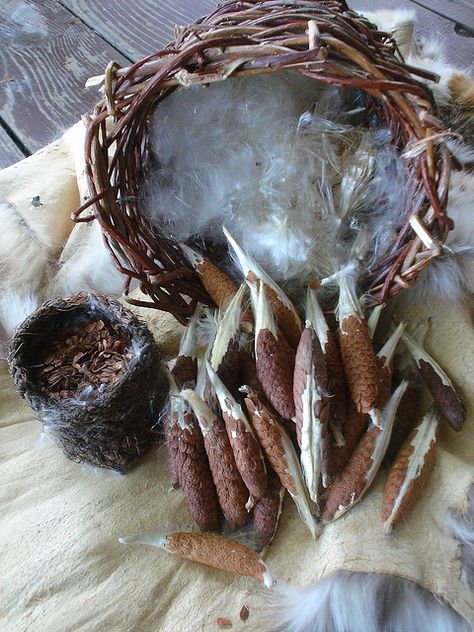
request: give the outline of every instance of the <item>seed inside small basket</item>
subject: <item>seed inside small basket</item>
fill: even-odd
[[[88,388],[88,396],[101,393],[120,378],[126,369],[132,357],[125,338],[111,325],[99,319],[86,324],[75,325],[62,330],[52,342],[49,351],[43,358],[36,372],[36,378],[41,390],[55,399],[78,397]]]

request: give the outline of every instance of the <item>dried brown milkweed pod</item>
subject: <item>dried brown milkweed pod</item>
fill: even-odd
[[[370,338],[373,339],[380,319],[381,314],[386,305],[384,302],[375,306],[371,311],[369,316],[367,320],[367,326]]]
[[[277,531],[285,493],[285,489],[278,476],[271,467],[267,466],[268,480],[268,486],[264,496],[256,502],[253,511],[253,520],[257,543],[257,551],[263,554],[270,545]]]
[[[340,291],[337,312],[339,327],[338,335],[346,378],[352,399],[356,405],[358,411],[362,413],[368,413],[375,425],[380,425],[380,413],[377,407],[379,386],[379,367],[370,336],[355,291],[355,282],[346,274],[342,274],[338,279]]]
[[[185,408],[176,397],[178,393],[176,382],[173,375],[165,368],[169,386],[169,396],[163,419],[163,427],[171,484],[173,488],[179,488],[181,484],[180,479],[179,454],[180,448],[179,441],[180,427],[179,420],[184,417]],[[184,422],[180,425],[185,425]]]
[[[216,489],[220,505],[227,521],[232,530],[240,528],[247,523],[249,517],[246,505],[248,498],[247,489],[239,473],[223,421],[216,416],[206,405],[196,392],[188,389],[181,392],[181,396],[190,404],[197,419],[204,439],[204,445],[208,458],[210,468]]]
[[[383,422],[381,427],[373,426],[367,431],[357,446],[345,468],[334,481],[331,486],[322,517],[323,521],[331,521],[341,517],[362,499],[374,480],[384,458],[389,442],[392,428],[397,409],[401,399],[407,387],[407,382],[402,382],[393,394],[383,412]]]
[[[240,338],[241,337],[240,326],[242,318],[242,302],[247,288],[246,284],[243,284],[230,302],[218,324],[210,355],[210,363],[212,367],[228,389],[234,394],[239,385]]]
[[[333,444],[331,450],[331,473],[334,478],[344,469],[362,436],[367,429],[370,419],[368,415],[364,413],[359,413],[354,403],[349,401],[346,418],[343,429],[344,437],[344,443],[339,445]]]
[[[406,438],[414,427],[417,420],[417,409],[420,393],[420,389],[418,385],[410,382],[403,396],[396,414],[389,445],[386,455],[386,460],[389,464],[393,461]]]
[[[259,443],[251,425],[237,402],[208,362],[207,369],[210,380],[218,399],[237,467],[244,482],[253,500],[262,498],[266,491],[268,482],[264,458]]]
[[[224,233],[238,260],[243,272],[244,276],[251,286],[256,286],[259,282],[264,289],[271,304],[271,308],[275,316],[276,322],[278,327],[287,341],[294,350],[297,347],[301,333],[301,324],[299,316],[293,304],[284,292],[262,268],[244,251],[227,230],[223,227]]]
[[[436,439],[440,416],[437,407],[433,406],[425,415],[419,425],[414,428],[403,444],[395,458],[387,477],[383,494],[381,515],[385,535],[390,535],[394,529],[407,514],[416,501],[427,481],[434,465]]]
[[[330,432],[329,434],[330,407],[327,389],[327,376],[325,356],[322,351],[316,328],[317,315],[312,311],[312,302],[308,300],[306,308],[306,323],[296,352],[293,388],[298,442],[301,449],[301,465],[310,497],[314,502],[318,504],[318,494],[321,478],[324,486],[328,486],[329,476]]]
[[[169,373],[170,391],[169,411],[165,418],[165,435],[172,482],[174,487],[181,486],[187,506],[193,518],[202,531],[215,531],[220,528],[222,521],[222,515],[219,504],[200,429],[188,403],[179,397],[174,377]]]
[[[265,564],[258,554],[252,551],[242,544],[219,535],[206,533],[184,532],[172,532],[170,533],[155,533],[139,535],[132,535],[119,538],[119,542],[128,544],[133,543],[145,544],[161,548],[168,552],[181,558],[202,564],[206,566],[237,575],[251,578],[263,584],[267,587],[271,587],[274,582]]]
[[[194,388],[197,377],[197,358],[196,354],[198,343],[198,336],[197,327],[201,312],[201,308],[199,306],[189,321],[181,339],[178,355],[172,369],[172,373],[178,390],[185,388]]]
[[[210,261],[208,257],[203,254],[184,244],[180,244],[183,253],[199,276],[202,284],[216,305],[221,309],[225,309],[239,288],[230,277],[222,270]]]
[[[330,397],[330,401],[331,417],[330,426],[334,441],[339,446],[343,446],[346,440],[344,430],[347,409],[348,405],[347,388],[343,365],[338,342],[337,336],[329,329],[327,333],[327,342],[322,348],[325,355],[328,378],[328,393]]]
[[[254,304],[255,318],[255,350],[257,377],[269,402],[281,416],[287,419],[293,418],[295,411],[293,395],[293,377],[295,358],[295,353],[278,330],[267,295],[259,283],[256,290],[252,287],[252,299]]]
[[[208,356],[211,351],[216,329],[214,329],[215,321],[213,317],[211,324],[211,330],[209,333],[208,345],[203,357],[199,357],[198,362],[198,369],[196,386],[194,390],[205,403],[210,410],[218,417],[220,416],[220,410],[218,400],[208,376],[206,365],[206,356]]]
[[[258,393],[259,397],[265,396],[257,375],[256,362],[253,351],[253,343],[245,332],[240,338],[239,357],[239,378],[240,386],[247,386]]]
[[[282,484],[292,497],[297,507],[301,518],[314,537],[318,531],[312,512],[312,508],[306,490],[297,454],[289,437],[278,420],[278,415],[259,400],[256,392],[248,391],[245,399],[245,403],[255,431],[259,439],[263,450],[270,464],[278,476]]]
[[[464,402],[456,390],[451,380],[445,372],[435,360],[427,353],[425,349],[412,338],[408,334],[404,333],[402,339],[412,356],[442,416],[450,425],[454,430],[459,431],[463,427],[466,413]]]
[[[379,366],[379,381],[380,379],[378,398],[378,403],[379,407],[383,407],[390,397],[392,386],[392,376],[393,368],[392,366],[393,360],[398,344],[405,329],[406,325],[402,321],[390,335],[389,337],[377,354],[377,359]]]

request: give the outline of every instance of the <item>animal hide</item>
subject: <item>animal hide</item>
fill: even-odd
[[[300,93],[297,110],[282,85],[267,98],[259,115],[249,116],[241,102],[235,114],[251,140],[251,129],[260,129],[263,147],[239,140],[240,134],[223,139],[213,127],[224,114],[204,107],[199,111],[199,135],[174,141],[185,127],[184,111],[178,111],[166,134],[161,134],[156,124],[153,132],[156,156],[162,157],[144,195],[149,212],[156,222],[166,222],[174,236],[182,240],[202,234],[204,229],[217,239],[222,221],[216,222],[216,213],[234,228],[245,247],[252,251],[254,236],[239,213],[244,204],[261,219],[259,260],[269,261],[278,278],[308,277],[317,269],[327,273],[342,262],[317,252],[320,239],[315,229],[304,225],[305,209],[314,204],[320,209],[320,220],[330,236],[341,235],[341,224],[348,243],[354,246],[356,234],[364,235],[361,223],[373,234],[374,227],[364,213],[368,199],[355,190],[347,211],[337,174],[342,158],[334,156],[326,143],[324,168],[334,180],[336,195],[319,186],[312,192],[305,186],[303,199],[292,200],[291,188],[281,178],[290,178],[294,191],[307,184],[308,173],[297,173],[302,160],[307,160],[321,180],[322,160],[313,154],[320,140],[340,132],[346,136],[350,157],[363,144],[356,111],[343,120],[333,114],[342,101],[340,92],[315,86]],[[426,632],[468,632],[469,626],[451,608],[411,582],[396,577],[339,572],[306,589],[283,587],[270,609],[269,629],[322,632]],[[39,303],[58,294],[79,289],[119,293],[122,280],[113,267],[96,226],[78,225],[62,257],[54,256],[10,205],[1,203],[0,277],[3,283],[0,298],[0,337],[4,349],[16,325]],[[430,84],[445,124],[463,136],[449,145],[462,164],[472,164],[474,147],[474,84],[470,77],[447,64],[437,46],[427,42],[416,44],[413,39],[413,15],[388,11],[370,15],[384,31],[393,31],[409,63],[440,73],[440,84]],[[466,264],[472,255],[474,236],[471,214],[474,203],[474,176],[467,171],[457,171],[451,180],[449,213],[456,223],[440,259],[429,266],[415,290],[402,293],[411,300],[426,300],[433,292],[457,300],[473,289]],[[365,138],[370,147],[377,147],[384,159],[375,165],[379,175],[371,178],[370,196],[381,199],[379,186],[389,179],[394,186],[387,193],[391,201],[402,187],[399,162],[393,158],[384,129],[371,129]],[[472,497],[464,515],[448,514],[447,527],[459,541],[464,581],[472,587],[474,550],[473,538],[474,504]],[[187,225],[176,221],[179,208],[173,167],[178,157],[189,171],[179,174],[180,193],[199,192],[201,203],[214,191],[205,214],[187,215]],[[380,216],[386,218],[386,227],[377,235],[377,251],[361,252],[368,262],[383,252],[383,244],[395,218],[394,207],[403,212],[405,201],[402,195],[399,204],[390,209],[381,207]],[[298,223],[289,228],[281,212],[285,205],[295,207]],[[262,172],[265,177],[251,205],[252,183]],[[171,116],[172,96],[160,113],[161,121]],[[230,179],[218,167],[222,159],[227,168],[238,163]],[[289,154],[294,156],[290,174],[283,172]],[[346,110],[357,110],[358,102],[345,102]],[[198,173],[203,154],[208,173]],[[249,97],[260,100],[260,96],[248,86]],[[275,241],[285,245],[273,256]],[[309,270],[306,263],[308,255],[313,264]],[[333,214],[333,205],[338,205],[339,211]],[[316,99],[320,108],[312,108]]]
[[[462,582],[474,590],[474,485],[470,490],[467,501],[465,511],[460,513],[457,513],[451,510],[447,513],[446,520],[446,527],[460,543],[461,553],[460,551],[462,572],[461,576]]]

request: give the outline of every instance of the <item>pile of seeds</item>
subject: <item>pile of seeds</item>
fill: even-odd
[[[96,320],[85,325],[81,325],[64,329],[53,342],[36,374],[36,379],[40,385],[41,391],[56,399],[78,397],[85,389],[92,390],[88,395],[101,393],[108,387],[116,382],[124,372],[132,356],[126,348],[126,342],[113,326],[101,320]]]

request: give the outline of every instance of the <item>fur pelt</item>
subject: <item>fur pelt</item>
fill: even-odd
[[[273,601],[269,608],[268,631],[276,632],[470,632],[470,625],[448,605],[438,600],[430,593],[414,583],[398,577],[375,574],[356,573],[341,571],[325,578],[319,582],[305,589],[300,589],[288,586],[281,586],[273,591]]]

